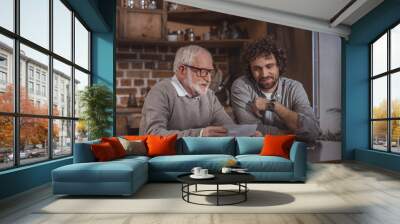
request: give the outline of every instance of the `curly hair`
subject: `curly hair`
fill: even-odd
[[[278,65],[280,74],[285,74],[286,70],[287,61],[287,57],[285,51],[281,48],[278,47],[273,39],[269,37],[265,37],[246,44],[242,52],[242,60],[244,64],[243,70],[248,74],[251,74],[250,63],[254,60],[259,57],[265,56],[266,57],[272,54],[274,55]]]

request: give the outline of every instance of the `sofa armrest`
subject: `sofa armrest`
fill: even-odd
[[[307,166],[307,157],[306,144],[303,142],[301,142],[296,141],[292,144],[290,152],[290,159],[293,163],[294,168],[293,173],[293,177],[295,181],[304,181],[306,180]]]
[[[96,160],[91,150],[91,145],[94,144],[100,143],[99,139],[94,141],[92,141],[80,143],[75,143],[74,148],[73,159],[73,163],[78,163],[95,162]]]

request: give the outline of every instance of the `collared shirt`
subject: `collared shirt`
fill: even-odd
[[[181,83],[177,78],[175,75],[171,78],[171,83],[174,87],[179,97],[185,97],[185,96],[199,100],[200,97],[199,96],[193,97],[188,93]]]
[[[171,78],[171,83],[174,87],[178,95],[178,96],[182,97],[185,96],[189,96],[190,98],[190,95],[183,86],[180,82],[175,75]]]
[[[251,105],[254,101],[256,97],[266,97],[258,87],[254,81],[247,76],[241,76],[233,82],[231,89],[231,94],[232,98],[231,102],[236,120],[241,124],[258,124],[258,130],[264,134],[286,134],[293,133],[276,113],[272,112],[267,112],[263,118],[256,117],[251,109]],[[295,80],[283,77],[278,78],[278,85],[276,90],[271,95],[271,99],[275,100],[290,110],[295,111],[298,115],[298,129],[295,134],[300,140],[309,141],[313,141],[320,135],[320,128],[309,102],[308,97],[301,83]]]

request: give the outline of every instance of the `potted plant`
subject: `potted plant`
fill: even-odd
[[[81,119],[87,128],[88,136],[89,140],[91,140],[103,137],[110,136],[109,132],[107,130],[111,127],[112,123],[111,117],[112,117],[113,100],[112,93],[109,88],[102,84],[96,84],[87,87],[79,94],[80,98],[79,105],[81,107],[82,111]]]

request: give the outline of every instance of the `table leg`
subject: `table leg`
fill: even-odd
[[[195,184],[195,192],[197,192],[198,191],[197,186],[197,184]]]
[[[217,206],[219,206],[219,184],[217,184]]]
[[[247,185],[247,181],[245,184],[245,201],[247,201],[247,191],[248,193]]]

